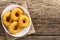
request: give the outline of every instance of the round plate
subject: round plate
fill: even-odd
[[[3,10],[3,11],[1,15],[1,20],[3,27],[8,34],[14,37],[21,37],[25,35],[26,35],[26,32],[27,34],[31,26],[31,18],[29,14],[28,10],[27,10],[23,7],[19,5],[11,5],[9,6]],[[12,10],[17,7],[18,7],[22,9],[27,16],[28,14],[28,16],[30,20],[29,26],[26,28],[22,29],[19,33],[15,34],[10,34],[8,30],[6,28],[4,24],[3,25],[2,17],[4,13]]]

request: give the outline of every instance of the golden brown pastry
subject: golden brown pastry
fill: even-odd
[[[3,16],[2,19],[4,24],[8,27],[10,24],[10,20],[11,22],[10,17],[10,12],[6,12]]]
[[[18,20],[18,17],[22,15],[23,13],[22,9],[18,8],[16,8],[12,10],[11,15],[11,19],[14,20]]]
[[[25,15],[23,15],[19,17],[19,27],[22,27],[23,28],[28,26],[29,24],[29,17]]]
[[[18,26],[18,22],[14,21],[15,22],[12,22],[8,29],[11,34],[16,34],[17,33],[21,30]]]

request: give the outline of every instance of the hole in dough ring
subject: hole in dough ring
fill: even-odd
[[[23,14],[23,10],[19,8],[16,8],[12,10],[11,17],[12,20],[17,20],[19,19],[17,18]]]
[[[15,21],[12,23],[11,24],[8,29],[11,34],[15,34],[19,32],[21,29],[17,26],[18,24],[19,23]],[[16,28],[16,29],[13,28],[17,27]]]
[[[19,27],[22,27],[23,28],[28,26],[29,24],[29,17],[25,15],[21,15],[23,16],[19,17]]]
[[[11,22],[10,17],[10,12],[6,12],[3,16],[2,18],[4,25],[8,27],[10,24],[10,20]]]

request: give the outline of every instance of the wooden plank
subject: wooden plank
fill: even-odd
[[[4,9],[7,5],[7,3],[5,2],[2,3],[0,0],[0,38],[2,36],[3,37],[7,36],[6,35],[1,23],[1,14]]]
[[[18,40],[60,40],[60,36],[30,36],[26,37],[17,39]]]
[[[55,1],[57,0],[30,0],[32,1],[28,2],[28,6],[31,17],[33,21],[33,22],[36,32],[34,35],[37,35],[39,34],[42,35],[40,34],[45,35],[60,35],[60,1],[59,0]]]
[[[7,40],[6,36],[0,36],[0,40]]]
[[[28,1],[28,8],[29,8],[29,12],[30,12],[30,14],[33,21],[33,23],[35,27],[36,33],[32,35],[41,35],[42,34],[42,35],[53,35],[54,34],[54,35],[60,35],[60,31],[59,31],[60,30],[60,21],[59,20],[60,20],[60,4],[59,4],[59,1],[54,1],[54,0],[51,0],[51,1],[50,0],[31,0],[31,1]],[[0,10],[1,12],[0,13],[2,12],[3,9],[6,7],[6,5],[9,5],[6,1],[5,3],[0,2],[1,4],[0,6],[2,6],[2,8],[0,7],[1,10]],[[19,2],[16,1],[11,1],[12,5],[13,3],[16,3],[16,4],[18,3],[19,4]],[[17,3],[16,2],[17,2]],[[58,3],[57,3],[58,2]],[[7,4],[6,3],[7,3]],[[3,7],[4,6],[4,7]],[[3,9],[2,8],[3,8]]]

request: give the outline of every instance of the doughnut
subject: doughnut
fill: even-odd
[[[21,30],[18,26],[18,22],[14,21],[15,22],[12,22],[8,29],[11,34],[16,34],[17,33]]]
[[[3,22],[5,26],[9,26],[10,24],[10,12],[6,12],[6,14],[5,12],[2,18]]]
[[[23,14],[23,10],[19,8],[16,8],[12,10],[11,15],[11,19],[14,20],[18,20],[18,17],[22,15]]]
[[[24,28],[28,26],[29,24],[29,17],[25,15],[23,15],[19,17],[19,27]]]
[[[14,9],[8,12],[4,13],[3,17],[2,18],[4,25],[6,25],[9,32],[9,33],[14,34],[15,34],[21,31],[22,28],[24,28],[28,27],[30,21],[28,16],[23,14],[23,10],[19,8],[14,8]]]

